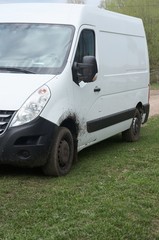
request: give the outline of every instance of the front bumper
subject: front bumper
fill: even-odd
[[[38,119],[31,122],[31,123],[16,127],[12,127],[7,129],[0,137],[0,164],[9,164],[19,166],[26,166],[30,167],[41,166],[45,164],[52,145],[53,139],[58,129],[58,126],[47,120],[43,118],[39,117]]]

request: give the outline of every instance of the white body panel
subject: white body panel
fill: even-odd
[[[110,126],[93,131],[88,131],[87,127],[89,122],[98,120],[124,112],[131,109],[135,109],[138,104],[148,105],[149,79],[149,66],[146,39],[142,21],[139,19],[118,14],[88,6],[64,4],[35,4],[2,4],[0,11],[0,23],[25,23],[64,24],[74,26],[75,30],[72,44],[64,71],[56,76],[50,75],[44,75],[0,73],[0,81],[2,93],[0,96],[0,110],[18,110],[32,93],[44,84],[47,84],[51,92],[51,98],[43,110],[40,116],[59,126],[66,119],[70,116],[74,117],[75,121],[78,126],[78,151],[87,146],[100,141],[113,135],[129,128],[132,120],[131,118]],[[81,82],[78,86],[73,80],[72,73],[72,67],[80,35],[83,29],[90,29],[94,31],[95,35],[95,52],[98,68],[98,72],[96,80],[90,83]],[[94,92],[94,88],[99,88],[100,92]]]
[[[20,108],[30,95],[34,92],[41,86],[46,83],[54,77],[49,75],[50,76],[35,75],[29,76],[31,75],[17,74],[13,74],[1,73],[0,76],[1,89],[0,100],[1,101],[0,106],[0,110],[16,110]]]

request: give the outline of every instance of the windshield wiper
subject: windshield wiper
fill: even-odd
[[[22,73],[31,74],[29,73],[34,74],[36,73],[22,68],[12,67],[0,67],[0,71],[3,70],[1,71],[13,72],[18,73]]]

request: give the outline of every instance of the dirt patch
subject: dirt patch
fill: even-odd
[[[150,113],[149,115],[150,117],[155,115],[159,115],[159,90],[151,90],[150,93]]]

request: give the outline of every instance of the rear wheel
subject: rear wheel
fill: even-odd
[[[50,153],[49,156],[47,163],[43,167],[43,171],[45,175],[54,176],[61,176],[65,175],[70,171],[72,164],[73,160],[74,146],[73,138],[71,133],[68,129],[64,127],[60,127]]]
[[[141,115],[138,109],[136,109],[135,112],[134,116],[132,120],[132,122],[130,128],[122,133],[123,140],[130,142],[134,142],[139,140],[140,136],[141,122]]]

